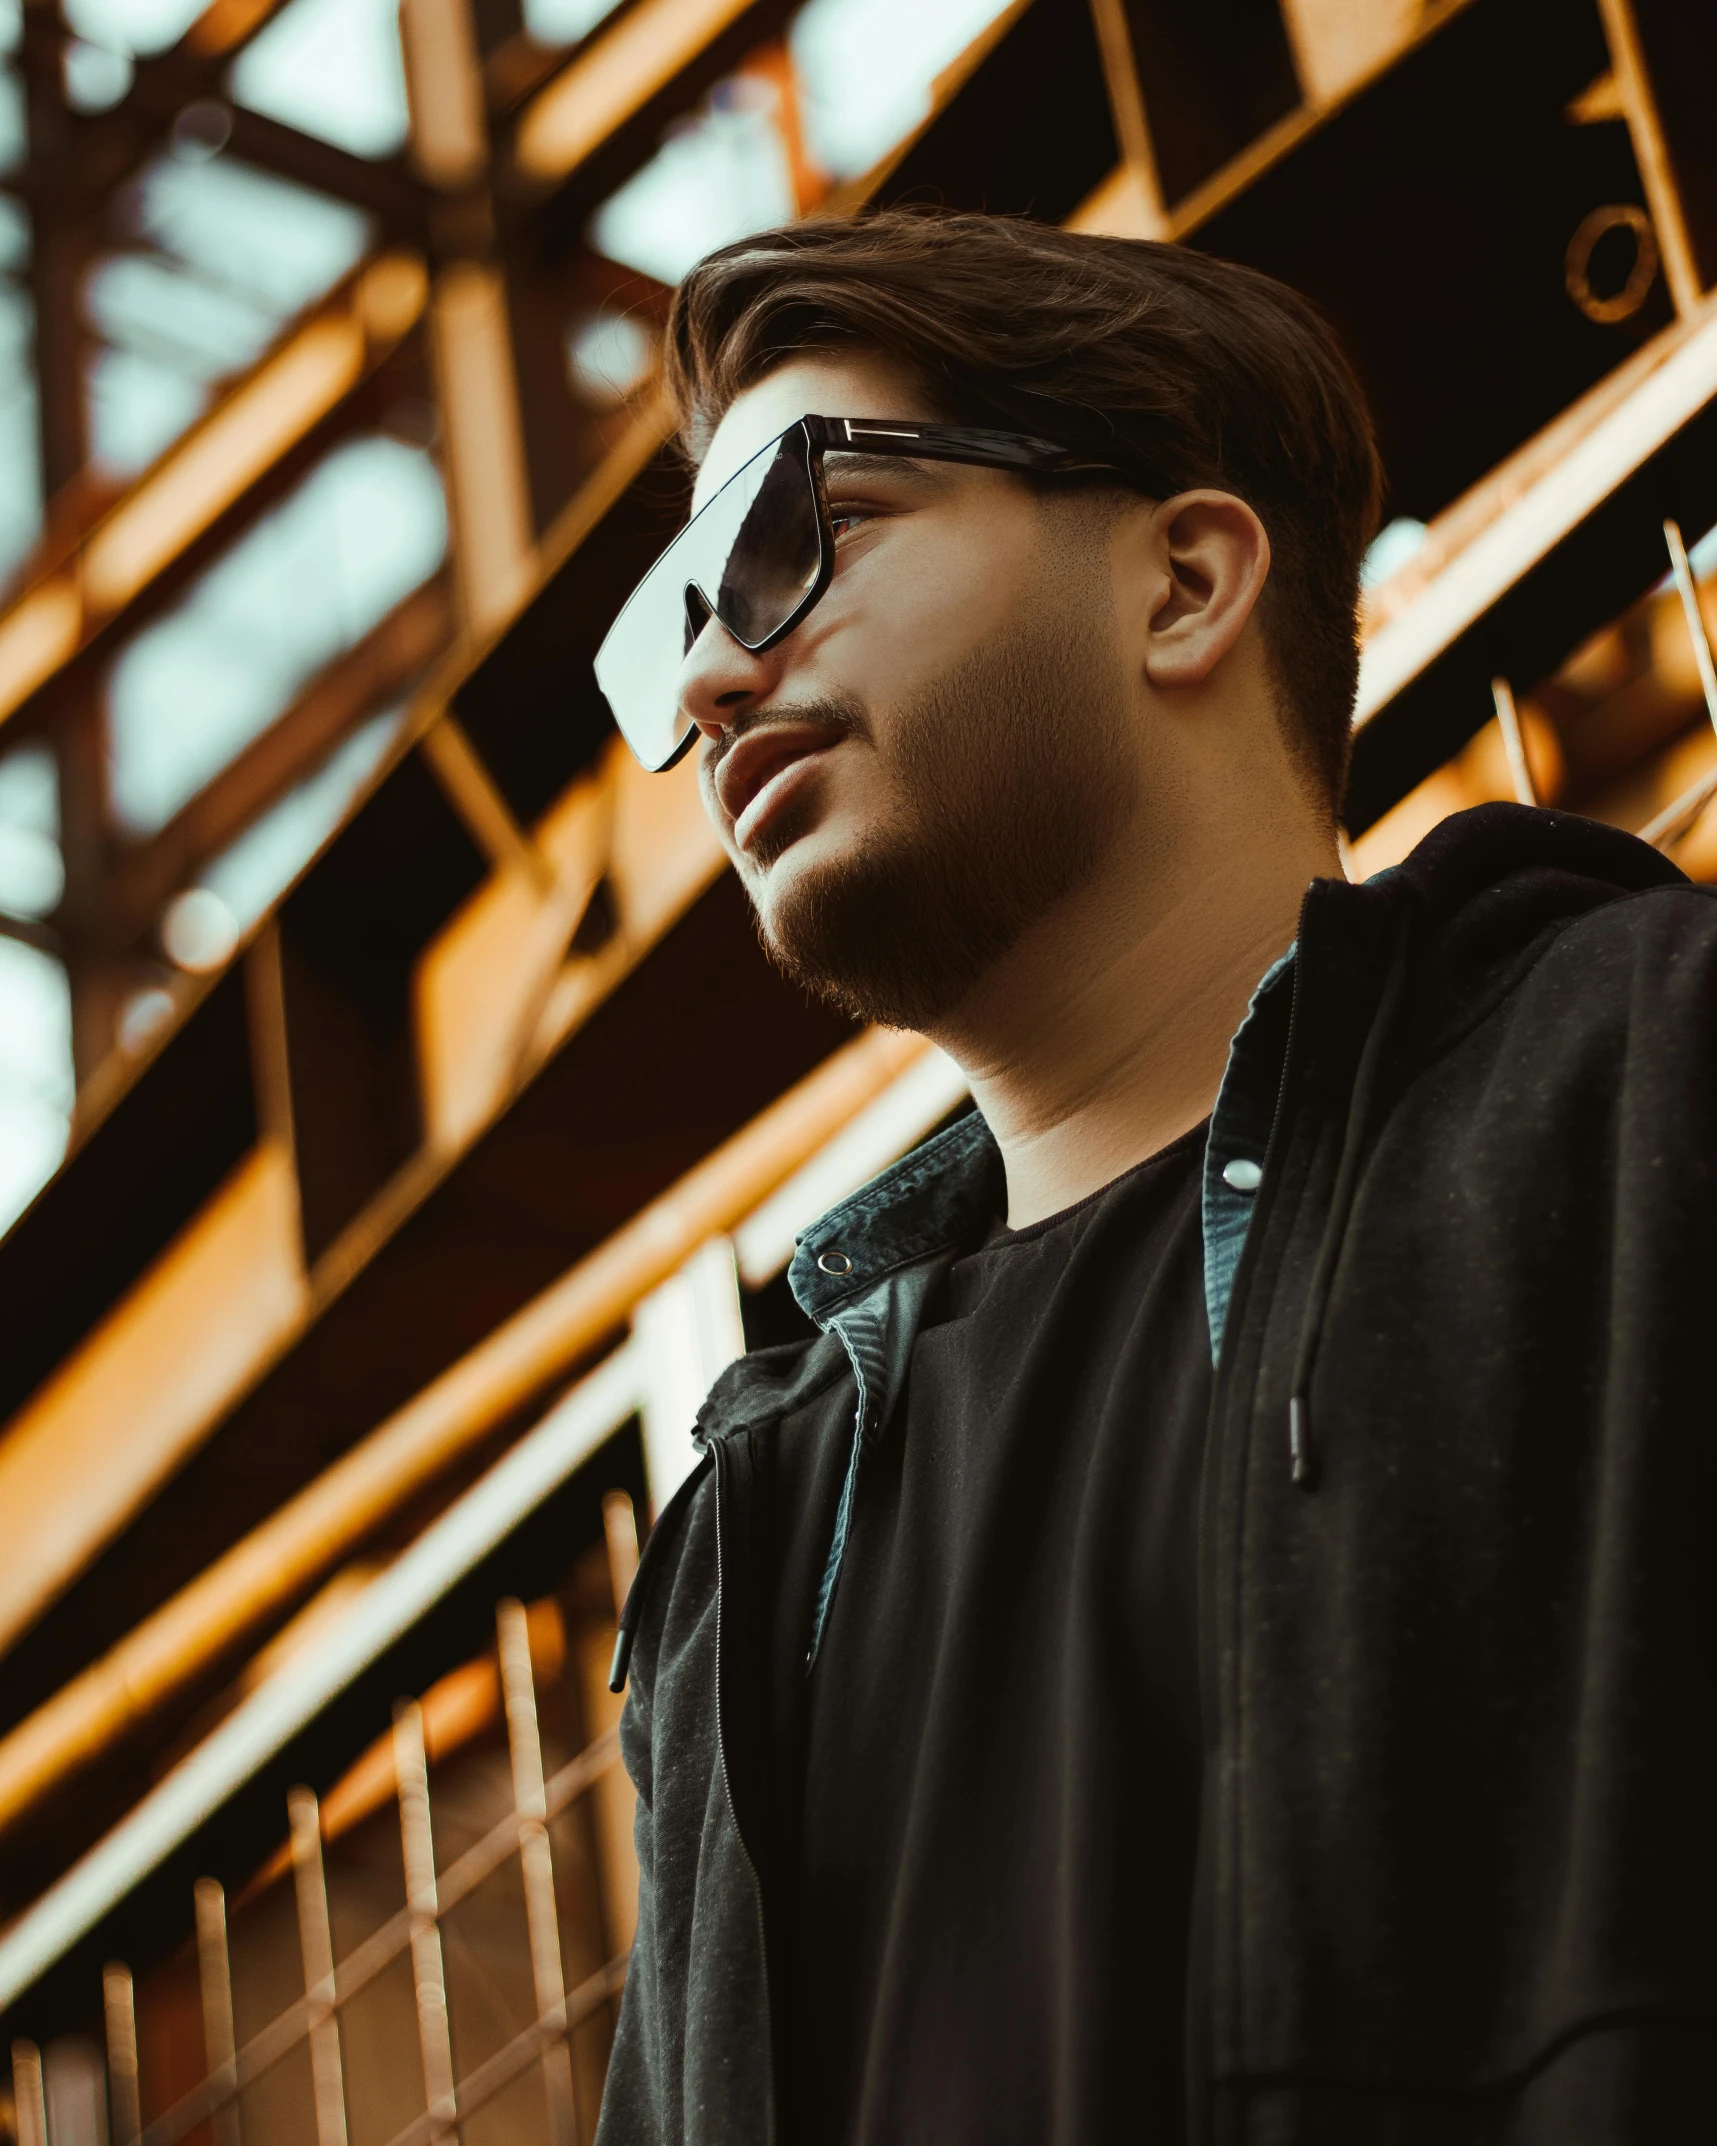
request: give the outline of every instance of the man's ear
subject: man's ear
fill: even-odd
[[[1151,684],[1162,691],[1201,685],[1239,640],[1263,590],[1270,564],[1269,538],[1257,513],[1237,496],[1214,489],[1181,494],[1155,507],[1147,535],[1151,553],[1151,613],[1145,638],[1144,671]]]

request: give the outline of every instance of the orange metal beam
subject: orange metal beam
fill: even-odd
[[[267,356],[94,523],[68,559],[20,595],[0,616],[0,721],[9,716],[57,670],[119,619],[136,599],[260,477],[312,429],[393,349],[423,313],[428,283],[421,260],[398,252],[369,263]]]
[[[370,1532],[623,1323],[632,1306],[711,1236],[731,1228],[807,1161],[926,1046],[916,1037],[872,1030],[832,1056],[384,1423],[0,1741],[0,1827],[40,1802],[72,1770],[90,1762],[359,1545]]]

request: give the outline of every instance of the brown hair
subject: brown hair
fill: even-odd
[[[954,420],[1023,430],[1115,456],[1154,499],[1205,486],[1232,491],[1252,504],[1270,534],[1273,564],[1261,611],[1291,746],[1332,803],[1342,797],[1358,668],[1357,611],[1361,555],[1376,525],[1381,473],[1363,393],[1330,328],[1303,297],[1258,272],[1177,246],[1074,234],[1022,219],[893,208],[851,221],[808,221],[729,245],[699,263],[678,289],[668,329],[666,369],[688,447],[699,456],[732,399],[796,353],[853,343],[907,364]]]

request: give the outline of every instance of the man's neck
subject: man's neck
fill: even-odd
[[[1062,1212],[1201,1123],[1214,1105],[1231,1040],[1260,976],[1292,943],[1306,885],[1316,876],[1341,876],[1335,835],[1299,821],[1235,834],[1241,819],[1162,870],[1140,869],[1139,844],[1034,927],[935,1034],[963,1069],[1005,1160],[1012,1228]]]

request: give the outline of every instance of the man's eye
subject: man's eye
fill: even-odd
[[[872,518],[871,511],[859,506],[832,506],[830,512],[831,530],[837,541],[851,530]]]

